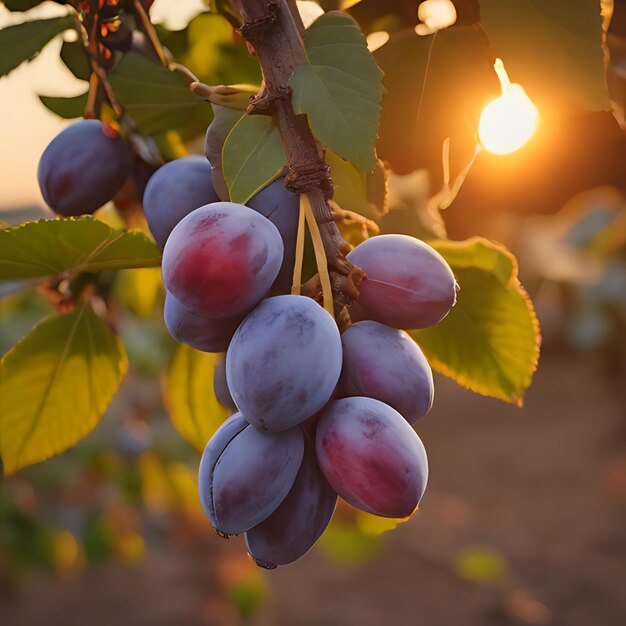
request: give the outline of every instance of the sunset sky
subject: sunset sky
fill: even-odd
[[[85,91],[86,83],[75,79],[60,61],[58,55],[62,40],[57,37],[32,63],[25,63],[5,77],[0,78],[0,166],[2,184],[0,188],[0,209],[17,207],[27,204],[43,204],[36,181],[36,172],[39,156],[49,142],[63,127],[66,123],[48,111],[39,101],[37,95],[73,96]],[[156,0],[152,9],[153,21],[165,21],[170,28],[183,28],[191,17],[203,8],[202,0]],[[47,1],[44,5],[28,12],[28,20],[65,14],[66,8]],[[25,17],[19,13],[11,13],[0,4],[0,28],[23,21]]]

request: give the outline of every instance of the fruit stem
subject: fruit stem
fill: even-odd
[[[344,256],[351,248],[342,237],[333,216],[333,212],[327,201],[332,198],[333,188],[330,170],[325,161],[322,148],[311,132],[306,115],[296,115],[291,104],[291,90],[288,83],[295,67],[308,62],[300,27],[296,23],[287,0],[240,0],[239,4],[244,23],[239,30],[258,57],[263,75],[263,85],[258,95],[251,99],[247,113],[272,115],[276,117],[288,163],[289,171],[285,179],[285,185],[292,193],[307,194],[315,221],[318,226],[333,289],[335,308],[340,311],[358,296],[358,285],[365,275],[363,271],[351,264]]]
[[[324,307],[330,315],[334,318],[334,303],[333,294],[325,251],[317,222],[314,217],[309,199],[308,194],[304,193],[300,196],[301,208],[301,212],[304,211],[306,219],[312,239],[322,290]]]
[[[291,293],[293,295],[301,295],[301,288],[305,238],[305,230],[306,214],[303,202],[303,196],[301,196],[299,206],[299,216],[297,232],[295,257]]]

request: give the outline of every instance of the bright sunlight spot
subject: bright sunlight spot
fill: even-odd
[[[323,8],[315,2],[307,0],[298,0],[297,5],[304,27],[307,28],[324,13]]]
[[[419,35],[427,35],[448,27],[455,23],[457,18],[456,10],[454,4],[449,0],[427,0],[418,6],[418,17],[422,23],[415,26],[415,32]]]
[[[380,48],[387,43],[390,37],[389,33],[386,31],[376,31],[367,35],[367,46],[370,52],[374,52],[376,50]]]
[[[519,149],[529,141],[537,128],[539,115],[538,110],[520,84],[511,84],[501,59],[497,59],[494,66],[502,87],[502,95],[487,105],[483,110],[479,122],[478,133],[480,142],[485,149],[491,153],[500,155],[509,154]]]

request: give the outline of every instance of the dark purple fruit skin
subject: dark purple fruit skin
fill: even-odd
[[[323,533],[331,519],[335,508],[337,496],[322,474],[315,457],[314,443],[305,435],[305,446],[303,459],[295,481],[288,495],[278,508],[269,517],[246,533],[246,545],[249,553],[259,566],[268,569],[293,562],[305,554]]]
[[[243,205],[227,202],[216,202],[196,209],[182,219],[174,228],[165,245],[162,261],[163,284],[185,308],[205,317],[218,318],[234,317],[248,311],[262,299],[273,284],[282,263],[283,246],[280,234],[273,224],[255,211]]]
[[[225,354],[221,354],[214,371],[214,392],[217,399],[220,404],[225,407],[232,410],[236,410],[236,406],[229,391],[226,379],[225,360]]]
[[[137,199],[142,202],[148,182],[154,174],[159,168],[159,166],[153,165],[136,156],[133,164],[132,179]]]
[[[203,454],[199,471],[199,494],[204,511],[216,530],[225,535],[234,535],[247,531],[261,522],[275,511],[288,494],[295,480],[302,461],[304,450],[304,434],[300,427],[276,433],[264,433],[248,425],[239,412],[224,422],[208,443]]]
[[[200,501],[204,511],[214,528],[217,528],[212,490],[213,474],[214,468],[220,456],[233,439],[249,425],[240,413],[235,413],[225,420],[208,442],[202,456],[199,468],[198,485]]]
[[[266,299],[248,315],[237,330],[228,348],[226,366],[228,386],[234,401],[250,423],[262,430],[273,432],[297,425],[321,409],[331,396],[339,377],[342,359],[340,334],[332,317],[312,299],[303,296],[283,295]]]
[[[286,189],[283,178],[279,178],[253,196],[246,204],[251,208],[268,218],[277,228],[283,240],[284,250],[283,263],[271,291],[272,295],[286,294],[290,292],[293,278],[299,211],[299,194],[294,194]]]
[[[409,517],[416,509],[426,488],[428,476],[428,465],[425,449],[419,437],[403,417],[391,407],[375,399],[360,397],[351,397],[330,402],[321,413],[316,435],[316,452],[319,465],[326,478],[335,491],[350,504],[367,512],[386,517],[399,518]]]
[[[172,161],[164,165],[153,174],[147,184],[143,198],[144,211],[150,230],[161,250],[173,229],[187,214],[200,207],[220,200],[213,186],[211,176],[211,165],[204,156],[192,155]]]
[[[347,258],[355,265],[364,270],[367,276],[359,285],[359,299],[349,308],[352,321],[373,320],[399,329],[416,329],[429,327],[441,321],[448,313],[456,301],[457,285],[452,271],[441,255],[422,241],[410,236],[393,234],[376,236],[361,243],[349,253]]]
[[[132,173],[132,154],[125,142],[119,137],[112,138],[104,134],[102,123],[98,120],[80,120],[70,124],[53,139],[43,152],[39,162],[37,174],[41,194],[47,205],[56,213],[66,217],[92,213],[112,199]]]
[[[420,348],[407,333],[373,321],[363,321],[352,325],[342,334],[343,356],[342,372],[336,393],[337,397],[364,396],[380,400],[395,409],[411,424],[428,412],[432,406],[434,391],[432,371]]]
[[[238,316],[233,318],[217,319],[203,317],[188,310],[170,293],[166,291],[164,310],[164,320],[169,333],[178,342],[188,345],[197,350],[208,352],[223,352],[227,349],[231,339],[244,316]]]

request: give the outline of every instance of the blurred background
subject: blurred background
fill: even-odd
[[[518,256],[521,280],[535,303],[543,338],[540,364],[522,409],[478,396],[437,375],[435,408],[416,427],[429,453],[430,483],[417,515],[391,532],[392,523],[341,508],[317,546],[297,563],[265,573],[247,559],[242,539],[223,540],[213,533],[198,504],[195,481],[198,455],[171,426],[161,396],[162,374],[174,350],[162,324],[157,270],[129,270],[118,286],[131,312],[120,317],[120,330],[132,365],[118,395],[95,431],[69,452],[25,470],[0,485],[0,623],[4,626],[144,625],[231,626],[371,626],[387,623],[418,626],[623,625],[626,619],[626,165],[626,139],[612,113],[562,112],[537,103],[541,121],[530,141],[511,155],[496,155],[480,151],[455,201],[442,214],[451,240],[480,235],[501,241]],[[33,61],[0,80],[0,220],[11,225],[46,214],[35,179],[39,154],[66,123],[41,106],[37,93],[68,96],[80,93],[81,85],[57,60],[61,41],[55,40]],[[34,293],[0,299],[0,355],[52,309]],[[419,173],[411,178],[392,177],[390,190],[404,201],[388,215],[393,221],[419,218],[428,232],[428,182]],[[203,7],[203,2],[155,0],[151,16],[172,30],[182,29]],[[0,7],[0,27],[24,19]],[[29,16],[55,15],[59,7],[44,6]]]

